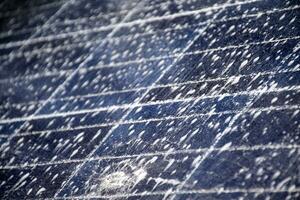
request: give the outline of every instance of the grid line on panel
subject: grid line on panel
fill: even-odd
[[[226,111],[214,112],[200,113],[187,115],[175,116],[162,117],[158,118],[153,118],[137,120],[128,120],[120,122],[104,123],[99,124],[95,125],[79,126],[68,128],[53,129],[41,131],[35,131],[19,133],[18,135],[12,136],[15,137],[21,137],[34,135],[51,133],[55,131],[63,132],[68,131],[87,129],[104,127],[117,125],[136,124],[153,122],[169,120],[180,119],[185,119],[197,117],[208,116],[215,116],[233,114],[242,114],[256,112],[265,112],[274,111],[289,110],[293,110],[298,111],[300,107],[299,108],[300,105],[286,105],[284,106],[275,106],[256,108],[250,109],[249,111],[235,110]],[[5,137],[5,134],[1,136]]]
[[[43,114],[32,116],[20,118],[15,118],[3,120],[0,120],[1,124],[32,120],[45,119],[56,117],[65,117],[71,115],[85,114],[90,113],[94,113],[104,111],[113,111],[119,109],[132,109],[134,108],[147,106],[154,105],[162,105],[172,103],[179,103],[177,102],[183,103],[201,100],[206,99],[219,98],[239,96],[246,95],[251,96],[255,96],[259,94],[265,94],[281,92],[286,91],[300,91],[300,86],[288,86],[290,87],[272,89],[262,88],[255,90],[246,91],[231,93],[205,95],[198,97],[181,98],[175,99],[163,100],[159,100],[151,102],[141,103],[137,102],[128,104],[111,106],[101,107],[93,109],[83,109],[79,110],[48,114]],[[221,90],[218,91],[222,91],[222,88]]]
[[[98,41],[107,41],[107,42],[130,39],[137,39],[138,37],[142,37],[148,35],[153,35],[157,33],[163,33],[175,30],[181,30],[193,28],[196,28],[200,26],[207,24],[207,20],[196,25],[190,25],[183,27],[165,28],[167,29],[146,32],[142,33],[117,36],[115,37],[100,39],[93,42],[88,41],[65,45],[52,48],[53,47],[47,48],[40,48],[35,50],[22,52],[14,52],[14,54],[8,54],[0,55],[0,59],[11,59],[17,57],[29,56],[38,55],[42,53],[49,53],[51,54],[61,50],[65,50],[76,47],[83,47]],[[264,12],[259,12],[255,14],[245,14],[241,16],[225,18],[219,20],[215,20],[210,23],[218,23],[222,22],[235,21],[248,18],[260,17],[264,15],[280,12],[295,10],[299,10],[300,6],[293,6],[285,8],[269,10]],[[45,72],[42,74],[38,74],[26,75],[25,79],[29,79],[39,78],[45,76],[52,76],[67,73],[71,70],[61,70],[59,71],[53,71]],[[24,76],[20,77],[10,78],[4,79],[0,79],[0,83],[3,82],[11,82],[24,79]],[[86,69],[89,70],[94,69],[91,66],[91,69]],[[94,67],[97,68],[97,66]]]
[[[37,38],[25,41],[26,44],[31,44],[36,42],[47,41],[51,41],[57,39],[62,39],[71,36],[78,36],[83,34],[84,35],[90,33],[101,31],[114,29],[116,27],[131,27],[134,25],[140,25],[153,22],[164,20],[172,19],[185,16],[196,15],[196,14],[208,12],[212,10],[218,10],[223,9],[229,7],[235,7],[241,5],[259,1],[263,1],[261,0],[251,0],[247,1],[238,1],[235,3],[229,3],[202,9],[182,12],[159,17],[151,17],[153,18],[135,20],[128,22],[123,22],[98,28],[93,29],[89,29],[72,32],[71,32],[49,36]],[[12,43],[0,44],[0,49],[4,49],[13,47],[23,45],[24,42],[14,42]]]
[[[105,17],[112,16],[119,14],[125,14],[130,10],[125,10],[115,12],[103,13],[99,13],[98,15],[94,15],[87,17],[76,18],[76,19],[65,20],[62,22],[55,22],[47,26],[49,27],[46,28],[59,25],[78,24],[76,23],[86,22],[87,20],[91,20],[100,19],[105,16]],[[29,31],[33,31],[37,29],[39,29],[42,27],[36,27],[32,28],[27,28],[19,30],[12,32],[0,32],[0,38],[11,36],[13,36],[28,32]],[[164,2],[149,6],[141,8],[144,12],[145,11],[172,3],[172,1],[166,1],[168,2]],[[176,3],[183,1],[185,0],[177,0]],[[1,15],[0,17],[1,19]]]
[[[42,52],[49,53],[54,53],[55,51],[64,50],[75,47],[83,47],[90,43],[92,44],[92,42],[86,41],[84,42],[80,42],[72,44],[69,44],[52,48],[43,48],[43,47],[36,50],[30,51],[20,52],[16,52],[12,55],[0,55],[0,59],[8,59],[14,57],[30,56],[34,55],[39,54]],[[195,28],[206,24],[206,20],[196,25],[189,25],[182,27],[167,28],[165,29],[159,30],[140,33],[135,34],[123,35],[110,38],[105,38],[100,40],[105,41],[111,42],[110,41],[129,39],[136,38],[148,35],[153,35],[157,33],[163,33],[172,31],[177,30],[182,30],[186,29]],[[286,8],[269,10],[264,12],[259,12],[255,14],[245,14],[241,16],[239,16],[231,17],[213,21],[212,23],[229,22],[227,21],[239,20],[248,18],[252,18],[256,17],[275,13],[280,12],[282,12],[294,10],[299,10],[300,6],[291,6],[293,7],[288,7]],[[8,79],[0,79],[0,83],[4,81],[11,81]],[[47,72],[46,75],[51,75],[51,72]],[[60,72],[64,73],[64,70],[60,71]],[[53,72],[54,74],[59,72]],[[10,80],[13,81],[17,79],[15,79]],[[38,74],[35,76],[39,77]],[[94,41],[97,42],[98,40]],[[30,75],[33,76],[35,75]]]
[[[295,37],[275,39],[270,40],[266,41],[252,43],[229,46],[203,50],[184,53],[183,56],[195,55],[212,52],[222,51],[243,48],[248,48],[252,46],[256,46],[273,43],[277,44],[278,43],[283,43],[290,40],[299,40],[300,36],[295,36]],[[84,95],[63,97],[59,98],[54,98],[50,101],[65,100],[69,100],[78,99],[83,97],[98,96],[121,93],[126,92],[138,91],[150,88],[148,87],[138,87],[134,88],[131,88],[120,90],[102,92]],[[178,86],[184,84],[207,82],[234,78],[252,76],[256,74],[252,74],[246,75],[241,74],[236,76],[227,77],[227,76],[204,80],[197,81],[176,83],[173,84],[157,85],[152,88],[159,88],[173,86]],[[117,63],[117,66],[126,65],[130,63],[142,63],[152,61],[157,61],[172,58],[177,58],[181,54],[174,54],[174,55],[152,58],[154,59],[144,59],[119,63]],[[26,105],[32,105],[42,103],[46,100],[40,100],[38,101],[31,101],[24,103],[14,103],[10,104],[12,107]],[[274,74],[283,73],[293,72],[293,71],[297,72],[298,70],[290,69],[292,70],[282,70],[274,72],[274,71],[258,73],[258,75],[270,75]],[[91,70],[101,69],[101,66],[97,68],[90,68],[79,70],[79,73],[85,73]],[[1,106],[4,107],[6,106]]]
[[[140,197],[155,196],[166,196],[173,195],[194,194],[220,194],[241,193],[253,193],[257,194],[270,193],[293,193],[300,192],[300,188],[246,188],[248,189],[240,188],[232,188],[228,189],[220,188],[213,188],[211,189],[187,190],[173,191],[168,190],[164,191],[146,192],[138,193],[118,194],[114,195],[102,195],[96,196],[98,195],[80,196],[56,197],[54,198],[47,198],[47,200],[60,199],[93,199],[98,198],[105,199],[124,198],[137,197],[142,198]]]
[[[243,145],[239,146],[229,146],[209,148],[203,148],[193,149],[179,150],[165,151],[161,151],[146,153],[126,155],[114,156],[108,156],[110,155],[92,157],[88,158],[78,159],[67,159],[63,160],[46,162],[36,163],[28,163],[24,164],[12,165],[0,166],[0,170],[18,169],[29,168],[33,168],[41,166],[46,166],[66,164],[77,163],[79,164],[85,162],[97,161],[106,160],[120,159],[139,158],[149,157],[162,156],[179,155],[183,155],[183,156],[192,154],[197,155],[202,153],[206,153],[207,151],[218,152],[231,152],[240,151],[244,152],[248,151],[267,150],[283,150],[281,149],[300,150],[300,145],[295,144],[267,144],[265,145],[259,145],[247,146]]]

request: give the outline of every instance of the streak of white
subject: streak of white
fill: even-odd
[[[220,188],[213,188],[209,189],[189,190],[172,191],[168,191],[146,192],[139,193],[119,194],[114,195],[92,196],[72,196],[64,197],[48,198],[45,200],[62,199],[94,199],[98,198],[105,199],[116,199],[121,198],[140,197],[138,198],[149,196],[163,196],[166,194],[173,195],[194,194],[219,194],[240,193],[260,193],[258,194],[267,193],[293,193],[300,192],[300,188],[289,188],[285,189],[271,188],[226,188],[228,189]]]
[[[300,86],[289,86],[291,87],[282,88],[270,89],[266,91],[257,90],[245,91],[233,93],[226,93],[214,95],[205,95],[198,97],[183,98],[163,100],[153,101],[154,102],[140,103],[138,102],[129,104],[117,105],[113,106],[103,107],[92,109],[84,109],[75,111],[56,113],[35,115],[27,117],[15,118],[3,120],[0,120],[0,124],[11,123],[25,121],[44,119],[52,118],[57,117],[64,117],[72,115],[84,114],[97,112],[104,111],[111,111],[119,109],[132,109],[137,107],[141,107],[153,105],[160,105],[172,103],[185,102],[195,101],[205,99],[217,98],[221,98],[231,96],[237,96],[244,95],[255,96],[259,94],[265,94],[277,92],[290,91],[296,91],[300,90]],[[142,99],[143,97],[139,98]]]
[[[298,68],[294,69],[287,69],[276,71],[277,72],[271,71],[260,72],[258,73],[244,74],[229,76],[224,76],[215,78],[211,78],[195,81],[189,81],[174,83],[159,85],[160,84],[155,85],[152,89],[155,89],[171,87],[176,87],[195,84],[210,82],[213,82],[225,80],[230,80],[248,77],[258,77],[263,76],[270,75],[274,76],[280,74],[296,72],[300,72]],[[70,96],[59,98],[55,98],[51,100],[51,102],[60,101],[69,101],[79,99],[83,99],[102,96],[132,92],[139,92],[148,89],[149,87],[145,86],[147,87],[139,87],[120,90],[109,91],[105,92],[87,94],[83,95]],[[29,105],[35,105],[43,103],[46,100],[40,100],[38,101],[31,101],[24,103],[14,103],[8,105],[10,106],[1,106],[0,104],[0,108],[15,107],[17,107]],[[1,119],[0,122],[1,124]]]
[[[34,168],[40,166],[59,165],[63,164],[80,163],[86,162],[106,160],[119,159],[125,159],[140,158],[147,157],[164,156],[177,155],[181,154],[186,155],[194,154],[199,155],[197,154],[202,154],[208,151],[219,152],[225,152],[246,151],[269,150],[295,149],[300,149],[300,145],[294,144],[270,144],[266,145],[265,145],[241,146],[216,147],[214,148],[205,148],[191,149],[171,151],[161,151],[138,154],[127,155],[115,156],[102,156],[94,157],[79,159],[68,159],[56,161],[44,162],[36,163],[32,163],[13,165],[0,166],[0,170],[17,169],[30,168]]]
[[[172,14],[159,17],[154,17],[150,18],[131,21],[127,22],[123,22],[115,24],[97,28],[77,31],[65,33],[49,36],[36,38],[23,41],[13,42],[0,45],[0,49],[4,49],[22,45],[24,45],[24,41],[27,44],[30,44],[43,41],[48,41],[48,42],[56,39],[60,39],[72,36],[73,37],[101,31],[110,30],[112,30],[117,27],[130,27],[136,25],[140,25],[153,22],[164,20],[169,20],[181,17],[199,14],[200,13],[211,12],[209,11],[217,10],[229,7],[233,7],[254,2],[263,1],[261,0],[250,0],[248,1],[240,1],[233,3],[229,3],[220,5],[216,5],[209,7],[197,10],[187,11],[179,13]]]
[[[35,49],[31,51],[24,51],[16,52],[15,51],[13,55],[0,55],[0,60],[11,59],[16,57],[31,56],[38,54],[45,53],[49,54],[50,53],[54,53],[60,50],[64,50],[71,49],[77,47],[83,47],[90,43],[99,42],[100,40],[110,42],[121,40],[131,40],[131,39],[145,36],[149,35],[153,35],[157,33],[163,33],[175,30],[178,30],[194,28],[207,24],[208,21],[204,21],[195,25],[190,25],[182,27],[167,28],[162,30],[146,31],[148,32],[139,33],[135,34],[123,35],[110,38],[101,38],[91,42],[89,41],[74,43],[63,45],[52,48],[53,47],[47,48],[43,48]],[[254,14],[246,14],[239,16],[232,17],[216,20],[210,23],[224,23],[230,21],[235,21],[250,18],[260,17],[264,15],[267,15],[275,13],[288,11],[295,10],[300,8],[300,6],[293,6],[285,8],[268,10],[263,12],[258,12]],[[51,72],[47,72],[48,75]],[[0,82],[4,80],[6,79],[2,79]]]

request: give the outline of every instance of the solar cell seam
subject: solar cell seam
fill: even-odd
[[[258,194],[265,193],[272,193],[293,192],[299,192],[300,190],[299,188],[284,189],[272,188],[251,188],[247,189],[235,188],[230,189],[214,188],[216,189],[206,190],[204,189],[202,190],[172,191],[150,192],[146,193],[145,192],[141,193],[133,193],[125,194],[101,196],[75,196],[55,198],[48,198],[51,199],[79,199],[86,198],[84,199],[102,198],[106,199],[127,197],[134,197],[155,196],[175,195],[184,194],[208,194],[235,193],[260,193]]]
[[[98,15],[93,15],[89,17],[84,17],[77,19],[65,20],[62,22],[55,22],[49,25],[50,27],[53,26],[71,24],[77,24],[82,22],[85,23],[89,20],[101,19],[103,17],[108,17],[128,12],[130,10],[122,10],[120,11],[113,12],[107,13],[101,13]],[[28,28],[19,30],[12,32],[0,32],[0,38],[10,36],[12,36],[28,32],[28,31],[32,31],[41,28],[39,27],[35,27],[33,28]],[[173,3],[175,2],[169,1],[160,3],[150,6],[146,6],[142,8],[141,9],[146,11],[154,8],[158,8],[162,6],[168,5]],[[180,0],[175,3],[181,2],[185,2],[187,1]],[[1,19],[1,15],[0,17]]]
[[[141,154],[128,155],[114,156],[106,156],[94,157],[87,159],[69,159],[50,162],[44,163],[30,163],[15,165],[0,166],[0,169],[13,169],[32,168],[40,166],[57,165],[63,164],[78,163],[93,161],[98,160],[96,161],[103,160],[109,160],[122,158],[130,158],[145,157],[164,156],[180,154],[197,154],[209,151],[219,152],[232,151],[248,151],[265,150],[270,149],[274,150],[287,149],[293,149],[291,150],[297,149],[297,151],[300,147],[300,145],[286,144],[269,144],[265,145],[243,146],[237,146],[209,148],[192,149],[184,150],[180,150],[160,152],[153,152]]]
[[[20,118],[16,118],[0,120],[0,124],[17,122],[22,121],[34,120],[39,119],[44,119],[56,117],[65,117],[71,115],[75,115],[85,113],[91,113],[103,111],[113,111],[119,109],[124,109],[140,107],[154,105],[160,105],[172,103],[183,102],[195,101],[198,100],[216,98],[222,98],[230,96],[238,96],[243,95],[254,96],[260,93],[267,94],[265,93],[270,93],[286,91],[299,91],[300,87],[296,86],[288,86],[290,87],[271,89],[264,91],[262,89],[263,87],[257,90],[244,91],[240,92],[232,93],[215,94],[209,95],[210,94],[204,95],[201,96],[203,97],[198,97],[180,98],[164,100],[150,101],[146,103],[133,103],[121,105],[116,105],[104,107],[101,107],[93,109],[88,109],[76,110],[68,112],[62,112],[46,114],[42,114]]]
[[[201,54],[209,52],[220,51],[231,49],[234,49],[248,47],[256,45],[261,45],[270,43],[274,43],[276,44],[280,42],[284,42],[288,40],[298,40],[300,36],[296,36],[296,37],[289,38],[275,39],[273,40],[254,43],[237,45],[238,46],[232,46],[222,47],[214,49],[210,49],[192,52],[185,53],[184,55],[190,55]],[[81,95],[76,97],[77,96],[72,96],[61,98],[56,98],[51,101],[61,100],[65,100],[81,98],[87,96],[87,97],[92,96],[98,96],[110,94],[114,94],[123,92],[134,91],[138,91],[146,89],[148,89],[148,87],[139,87],[135,88],[130,88],[122,90],[110,91],[108,91],[96,94]],[[251,74],[253,75],[244,75],[219,77],[217,78],[199,81],[189,82],[176,83],[172,84],[161,85],[157,85],[153,88],[159,88],[173,86],[178,86],[184,84],[197,83],[209,81],[213,81],[223,79],[237,78],[239,77],[252,76],[256,74]],[[178,57],[179,54],[175,54],[177,55],[173,55],[160,58],[148,59],[140,61],[134,61],[137,62],[146,62],[157,60],[167,59],[169,58]],[[45,101],[43,100],[39,101],[33,101],[25,103],[11,104],[11,106],[17,106],[31,104],[37,104],[42,103]],[[267,72],[259,73],[259,75],[261,74],[262,76],[274,73],[274,72],[270,71],[272,72]],[[91,68],[93,69],[84,70],[83,74],[91,70],[97,70],[97,68]],[[290,71],[288,70],[284,70],[282,71],[277,72],[279,73],[285,73]],[[121,66],[125,64],[124,63],[119,63],[121,64],[117,66]],[[102,68],[103,67],[99,67],[98,69]],[[293,71],[298,71],[296,70],[290,70]],[[131,62],[133,61],[128,61]]]
[[[222,51],[230,49],[235,49],[253,46],[257,46],[266,44],[271,43],[283,43],[289,40],[298,40],[300,36],[293,36],[295,37],[279,38],[275,38],[270,40],[257,42],[252,42],[244,44],[234,45],[230,45],[223,47],[214,48],[201,50],[194,51],[185,53],[184,55],[193,55],[207,53],[209,52]],[[174,54],[165,56],[161,56],[152,58],[141,59],[135,60],[131,60],[123,62],[119,62],[106,65],[102,65],[86,68],[88,69],[82,69],[78,72],[82,73],[86,73],[90,71],[96,70],[104,68],[121,67],[125,67],[129,64],[138,63],[143,63],[151,61],[164,60],[170,58],[174,58],[179,57],[177,56],[181,54],[176,53]],[[63,71],[59,73],[56,75],[61,75],[65,73],[65,71]],[[69,70],[67,71],[71,71],[73,70]]]
[[[182,3],[187,3],[187,1],[179,0],[175,1],[171,1],[161,2],[160,3],[147,6],[144,7],[139,10],[141,10],[146,11],[154,8],[158,8],[164,6],[175,3],[175,4]],[[106,13],[101,13],[98,15],[88,17],[84,17],[77,20],[91,20],[96,19],[100,16],[104,16],[106,17],[112,15],[120,14],[121,13],[125,13],[129,11],[130,10],[126,9],[124,10],[118,11]],[[66,2],[66,0],[59,0],[61,1],[54,2],[40,6],[34,7],[29,8],[32,9],[45,9],[44,7],[44,5],[47,9],[49,5],[50,7],[59,5],[62,3]],[[1,14],[4,15],[9,15],[7,16],[15,15],[14,13],[10,12],[6,13],[8,14]],[[76,21],[76,19],[74,20],[66,20],[67,24],[70,21],[72,24],[72,21]],[[18,12],[24,12],[25,9],[21,10],[16,11]],[[16,13],[17,15],[21,13]],[[0,14],[0,18],[2,17]],[[54,22],[53,24],[55,24]],[[1,36],[1,32],[0,34]]]
[[[135,120],[131,120],[119,122],[106,123],[102,123],[95,125],[83,126],[73,127],[58,129],[52,129],[41,131],[33,131],[25,133],[20,132],[19,134],[13,136],[13,138],[16,137],[24,137],[33,135],[46,134],[52,133],[52,131],[56,131],[63,132],[73,130],[77,130],[95,128],[111,126],[116,125],[132,124],[147,123],[155,121],[161,121],[175,119],[183,119],[196,117],[207,116],[224,115],[231,114],[235,114],[242,113],[240,114],[255,112],[266,112],[274,110],[295,110],[296,115],[297,114],[297,110],[299,107],[299,105],[286,105],[284,106],[274,106],[258,108],[254,108],[249,111],[235,110],[216,112],[199,113],[195,114],[178,116],[171,116],[158,118],[154,118]]]
[[[0,59],[4,59],[5,60],[10,58],[21,57],[25,56],[25,57],[29,56],[38,55],[42,53],[53,53],[60,50],[65,50],[69,49],[73,47],[84,47],[88,46],[89,42],[90,41],[84,41],[86,42],[81,42],[72,44],[68,44],[63,46],[59,46],[52,48],[41,48],[34,50],[30,51],[18,52],[14,52],[14,54],[6,55],[0,55]],[[107,39],[105,38],[101,38],[102,41],[106,41],[110,42],[122,40],[127,40],[137,39],[137,37],[141,37],[147,35],[153,35],[157,33],[161,33],[170,32],[170,31],[186,29],[195,28],[202,25],[204,25],[208,22],[203,22],[199,24],[183,27],[178,27],[167,29],[160,30],[152,32],[149,32],[132,35],[123,35]],[[215,20],[209,23],[215,23],[226,22],[234,20],[239,20],[247,18],[260,17],[263,15],[273,14],[274,13],[300,9],[299,8],[300,6],[291,6],[293,7],[288,7],[286,8],[269,10],[265,12],[259,12],[256,14],[248,14],[250,15],[245,14],[241,16],[237,17],[232,17],[219,20]],[[2,79],[0,82],[5,80],[6,79]],[[92,42],[89,43],[92,44]],[[11,79],[14,80],[16,79]]]
[[[209,78],[197,81],[193,81],[179,82],[172,83],[160,85],[156,85],[153,89],[158,89],[163,88],[174,87],[183,86],[201,83],[213,82],[222,80],[226,80],[228,81],[237,79],[245,77],[256,77],[256,78],[261,76],[274,75],[285,73],[295,72],[299,72],[299,71],[296,67],[295,69],[274,71],[266,71],[257,73],[245,74],[236,75],[213,78]],[[51,101],[67,101],[79,99],[84,99],[92,97],[96,97],[108,95],[115,94],[125,93],[135,91],[142,91],[149,88],[150,87],[139,87],[135,88],[130,88],[122,90],[111,91],[96,93],[92,93],[74,96],[69,96],[60,98],[56,98]],[[40,100],[38,101],[32,101],[21,103],[12,103],[8,105],[10,106],[0,106],[0,108],[3,107],[15,107],[22,106],[39,104],[43,102],[44,102],[44,100]]]
[[[14,11],[10,11],[4,12],[0,14],[0,19],[2,18],[18,16],[25,13],[29,13],[34,15],[34,12],[39,11],[46,10],[54,7],[58,7],[67,2],[69,1],[67,0],[61,0],[59,1],[53,2],[44,4],[39,6],[37,6],[26,8],[19,9]]]
[[[211,49],[202,50],[193,52],[189,52],[184,55],[190,55],[201,54],[213,51],[221,51],[230,49],[234,49],[258,45],[262,45],[270,43],[273,43],[284,42],[288,40],[298,40],[300,36],[294,36],[296,37],[286,38],[274,39],[269,41],[265,41],[254,43],[245,44],[222,47]],[[175,57],[179,55],[177,54],[167,56],[145,59],[130,61],[123,62],[110,64],[108,65],[103,65],[92,67],[82,70],[80,70],[80,73],[86,73],[90,71],[96,70],[104,68],[119,67],[126,67],[128,64],[133,63],[142,63],[151,61],[162,60]],[[63,75],[64,73],[69,72],[68,74],[72,72],[72,70],[64,70],[53,75],[56,76]],[[10,82],[15,80],[16,79],[12,79],[8,81]],[[50,72],[49,76],[53,76]],[[40,78],[39,76],[36,78]],[[6,82],[6,80],[3,81]],[[31,80],[33,79],[28,79]]]
[[[74,32],[70,32],[56,35],[43,37],[31,39],[29,39],[24,42],[7,43],[5,44],[0,45],[0,49],[5,48],[9,48],[17,46],[22,45],[22,43],[29,44],[36,42],[45,41],[50,41],[52,40],[66,38],[70,36],[76,36],[89,33],[101,31],[106,30],[110,30],[116,27],[129,27],[135,25],[140,25],[148,23],[153,22],[164,20],[172,19],[180,17],[192,15],[196,15],[200,13],[204,13],[213,10],[217,10],[229,7],[232,7],[250,3],[259,1],[263,1],[261,0],[251,0],[247,1],[238,1],[235,3],[231,3],[219,5],[217,6],[215,5],[211,7],[198,10],[187,11],[159,17],[154,17],[146,19],[140,19],[132,21],[110,25],[98,28],[92,29],[82,30]]]

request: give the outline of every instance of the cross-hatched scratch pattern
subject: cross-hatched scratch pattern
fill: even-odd
[[[236,199],[284,199],[295,200],[300,198],[300,2],[295,0],[46,0],[2,0],[0,4],[0,199],[125,199],[170,200],[201,199],[227,200]]]

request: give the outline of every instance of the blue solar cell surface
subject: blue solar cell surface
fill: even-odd
[[[299,199],[300,193],[300,2],[295,0],[67,0],[2,0],[0,4],[0,199],[164,199],[168,200],[191,199]]]

